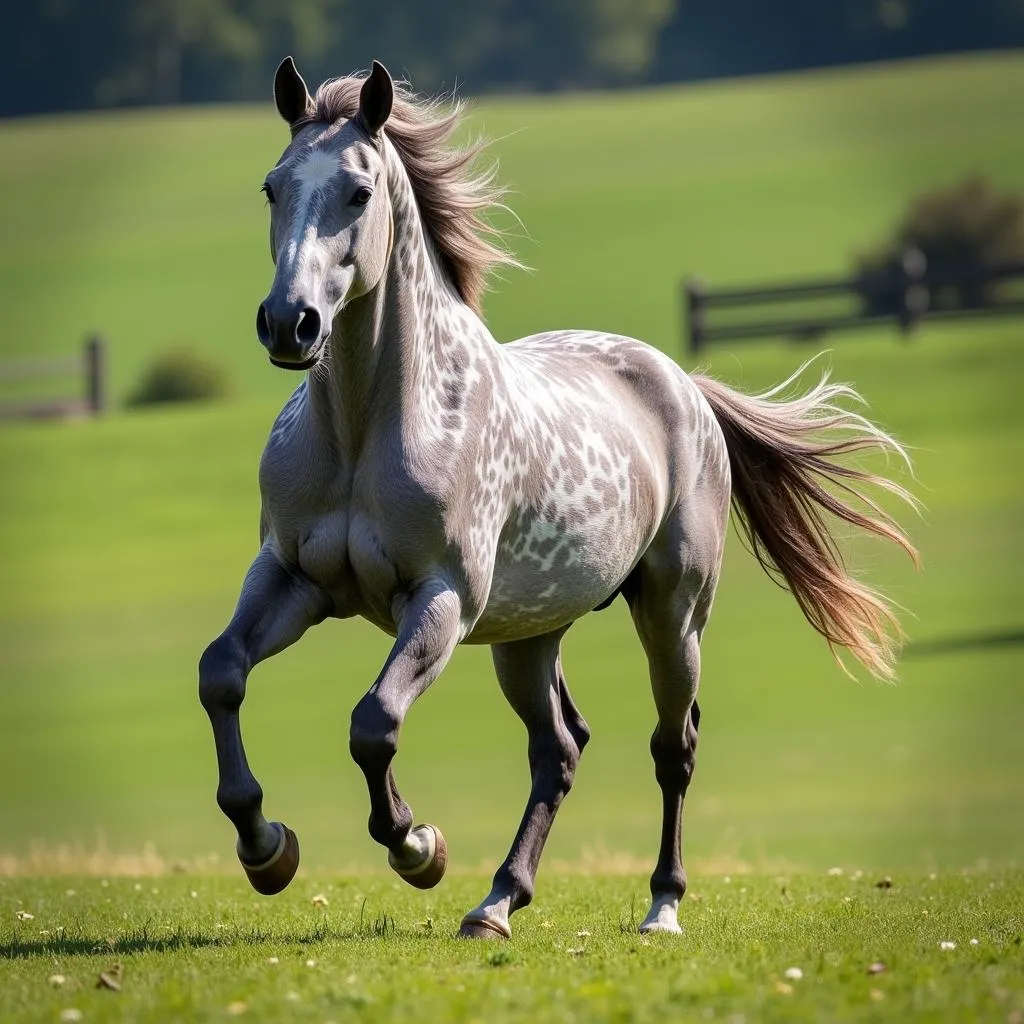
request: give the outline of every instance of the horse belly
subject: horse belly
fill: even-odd
[[[468,639],[471,643],[494,643],[543,634],[568,624],[595,608],[613,594],[631,570],[644,546],[644,535],[633,525],[621,524],[614,539],[604,531],[595,538],[569,534],[532,547],[529,543],[503,544],[499,549],[487,604]]]

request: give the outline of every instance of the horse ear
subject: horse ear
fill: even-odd
[[[290,126],[294,126],[313,106],[313,101],[309,94],[306,84],[297,69],[291,56],[286,56],[278,66],[274,80],[274,99],[279,114]]]
[[[374,59],[370,74],[365,81],[361,89],[358,117],[368,134],[372,137],[376,136],[391,114],[394,97],[394,86],[389,71],[379,62]]]

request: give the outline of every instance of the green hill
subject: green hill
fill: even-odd
[[[1011,54],[769,78],[690,88],[491,102],[472,107],[471,129],[493,138],[502,178],[515,189],[510,204],[523,223],[514,247],[535,273],[507,275],[488,299],[489,320],[499,338],[508,339],[560,325],[612,328],[675,350],[679,340],[678,281],[693,271],[715,282],[844,270],[854,252],[886,230],[912,193],[980,169],[1002,186],[1024,184],[1024,61]],[[162,110],[0,123],[0,308],[6,312],[0,354],[70,350],[88,328],[103,329],[112,340],[115,383],[123,394],[153,351],[181,341],[225,361],[246,394],[282,396],[291,383],[268,367],[254,337],[254,314],[273,277],[266,239],[268,217],[258,188],[288,139],[270,101],[257,107]]]
[[[169,856],[231,850],[231,832],[215,808],[213,745],[195,695],[195,664],[203,647],[225,624],[257,537],[256,459],[277,406],[296,379],[267,365],[251,325],[272,274],[259,186],[286,138],[270,106],[59,118],[0,125],[0,356],[69,351],[94,326],[111,337],[115,392],[124,395],[154,351],[187,342],[229,365],[241,397],[218,407],[114,415],[99,423],[7,426],[1,431],[3,584],[0,594],[0,666],[6,704],[0,719],[0,851],[24,851],[30,839],[93,841],[99,829],[119,848],[154,840]],[[1024,748],[1020,743],[1022,648],[1006,641],[1024,630],[1020,527],[1024,498],[1015,465],[1023,442],[1021,322],[926,328],[908,344],[887,330],[835,340],[830,361],[871,400],[871,413],[914,446],[926,521],[909,525],[925,556],[921,576],[872,546],[856,550],[869,575],[907,606],[914,640],[896,689],[846,682],[789,597],[772,586],[734,539],[705,646],[700,765],[688,817],[688,842],[698,861],[927,866],[1017,859],[1023,838]],[[493,147],[527,233],[515,246],[534,273],[507,275],[488,299],[489,319],[501,339],[559,326],[602,327],[646,338],[681,358],[678,280],[691,271],[717,283],[840,270],[891,223],[911,194],[977,170],[1002,186],[1024,187],[1024,63],[1014,56],[923,63],[649,92],[488,103],[473,111],[472,126],[500,139]],[[383,661],[388,641],[362,623],[329,623],[254,673],[244,717],[253,765],[267,792],[267,810],[296,828],[310,864],[384,863],[365,833],[365,792],[347,753],[347,714]],[[410,716],[396,773],[416,811],[444,828],[459,865],[503,856],[528,789],[524,736],[493,682],[487,651],[464,651]],[[654,720],[642,659],[623,608],[616,606],[579,624],[568,639],[567,675],[595,734],[552,840],[552,857],[576,858],[584,847],[653,855],[660,807],[646,744]],[[779,380],[811,352],[782,343],[711,353],[711,371],[749,389]]]

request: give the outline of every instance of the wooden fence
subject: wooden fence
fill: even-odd
[[[697,355],[710,343],[778,337],[812,340],[830,332],[896,323],[907,334],[922,320],[1024,314],[1024,290],[1012,287],[1024,281],[1024,261],[994,265],[975,264],[929,269],[922,254],[914,249],[905,254],[901,264],[878,273],[797,282],[783,285],[707,290],[699,280],[690,278],[682,287],[689,351]],[[743,309],[743,316],[716,317],[718,310]],[[768,316],[768,309],[786,307],[783,315]]]
[[[107,390],[106,377],[107,359],[106,342],[101,336],[95,335],[86,339],[81,353],[73,356],[16,359],[0,362],[0,383],[78,377],[81,382],[80,394],[51,398],[17,398],[0,400],[0,419],[51,418],[101,414],[107,408]]]

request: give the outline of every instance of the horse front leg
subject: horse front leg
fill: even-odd
[[[263,791],[249,768],[241,737],[239,711],[245,695],[247,675],[255,665],[293,644],[309,627],[323,620],[330,610],[330,598],[310,582],[288,571],[265,545],[246,576],[235,612],[225,631],[207,647],[199,663],[199,697],[213,728],[219,772],[217,803],[237,829],[237,855],[253,887],[267,896],[283,890],[297,871],[299,854],[296,836],[280,822],[267,822],[262,813]]]
[[[431,888],[441,880],[447,863],[447,849],[441,832],[432,825],[413,826],[412,812],[399,793],[390,766],[397,752],[399,731],[411,705],[439,675],[462,636],[461,601],[455,592],[437,581],[421,587],[410,597],[400,618],[398,638],[378,678],[353,711],[350,736],[350,753],[366,778],[370,805],[369,836],[389,850],[389,864],[404,880],[419,888]]]

